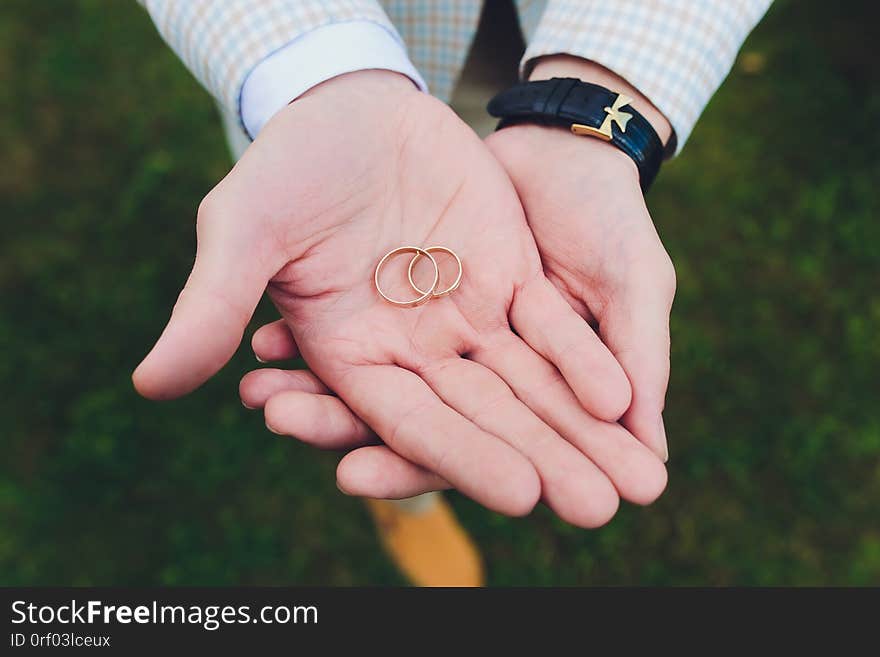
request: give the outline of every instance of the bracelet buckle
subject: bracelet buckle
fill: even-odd
[[[616,122],[621,132],[625,132],[627,123],[631,119],[633,115],[629,113],[621,111],[622,107],[630,104],[632,98],[620,93],[610,107],[607,106],[603,108],[607,115],[599,128],[577,123],[570,125],[571,132],[576,135],[597,137],[605,141],[611,141],[612,137],[612,123]]]

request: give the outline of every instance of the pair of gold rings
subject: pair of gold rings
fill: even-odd
[[[375,270],[374,280],[377,291],[384,300],[395,306],[411,308],[419,306],[434,298],[438,298],[450,294],[458,288],[462,280],[463,270],[462,262],[456,253],[447,247],[439,246],[433,246],[424,248],[412,246],[403,246],[391,250],[382,257]],[[408,266],[407,273],[408,282],[419,296],[409,300],[401,300],[393,298],[383,291],[379,281],[380,273],[384,265],[392,258],[403,253],[413,253],[414,255]],[[444,289],[437,291],[440,280],[440,268],[432,253],[442,252],[452,257],[456,262],[458,271],[453,283]],[[414,268],[418,260],[425,256],[433,267],[433,278],[431,286],[426,290],[422,289],[414,280],[413,275]]]

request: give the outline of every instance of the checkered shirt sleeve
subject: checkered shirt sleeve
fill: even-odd
[[[239,116],[239,99],[241,88],[250,71],[266,57],[303,34],[328,24],[351,21],[367,21],[380,24],[399,40],[399,36],[379,3],[374,0],[139,0],[149,12],[160,33],[199,81],[210,91],[227,110]]]
[[[385,10],[405,41],[409,55],[413,63],[426,80],[432,94],[445,102],[450,100],[476,31],[480,15],[481,3],[477,0],[382,0]],[[491,2],[498,0],[485,0]]]
[[[549,0],[535,26],[524,20],[524,31],[530,39],[521,64],[521,73],[526,77],[536,57],[564,53],[595,61],[623,77],[647,97],[667,117],[676,133],[677,149],[681,149],[704,107],[728,73],[743,41],[773,0]],[[536,14],[534,6],[543,3],[526,0],[520,0],[520,13],[523,18]]]

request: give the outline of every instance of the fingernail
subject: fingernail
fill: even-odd
[[[669,459],[669,454],[667,438],[663,419],[661,414],[659,418],[659,429],[661,437],[662,454],[661,457],[664,463],[667,463]]]
[[[275,429],[267,423],[266,422],[266,426],[269,431],[277,435],[284,435],[283,433]]]
[[[245,408],[248,410],[255,410],[255,407],[250,406],[243,400],[241,400],[241,402],[244,408]]]
[[[255,358],[258,362],[262,364],[266,364],[268,362],[257,356],[259,355],[254,354]]]

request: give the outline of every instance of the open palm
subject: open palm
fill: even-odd
[[[526,125],[507,128],[491,135],[486,142],[513,182],[540,252],[546,275],[571,305],[598,329],[600,334],[626,372],[632,387],[632,402],[621,423],[665,460],[669,457],[662,415],[670,369],[669,317],[675,290],[675,272],[645,205],[635,165],[624,153],[599,140],[577,138],[558,128]]]
[[[234,169],[206,198],[199,213],[199,249],[192,275],[159,342],[134,375],[139,390],[151,398],[181,395],[210,377],[233,353],[266,285],[312,371],[406,463],[436,475],[488,507],[511,514],[526,513],[541,496],[563,517],[584,526],[604,522],[616,510],[619,484],[644,474],[632,496],[656,496],[665,481],[665,471],[657,459],[624,431],[612,440],[598,441],[580,426],[591,415],[615,421],[630,403],[626,375],[601,342],[544,277],[537,251],[514,191],[505,174],[479,140],[442,104],[413,90],[406,81],[390,73],[360,72],[321,85],[275,117]],[[379,256],[399,245],[452,247],[464,261],[465,277],[457,292],[414,309],[401,309],[384,302],[373,288],[372,273]]]

